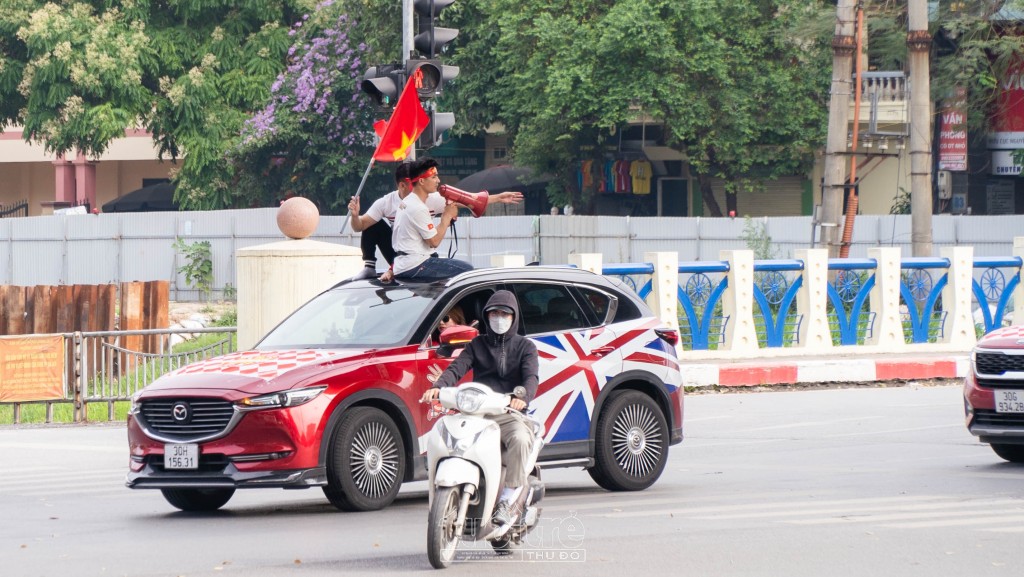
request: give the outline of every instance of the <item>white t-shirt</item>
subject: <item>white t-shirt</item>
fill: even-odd
[[[367,211],[365,214],[377,222],[383,219],[387,219],[389,225],[394,226],[394,224],[398,208],[402,201],[397,190],[395,190],[376,200]],[[432,217],[439,215],[443,212],[447,201],[437,192],[428,195],[426,205]]]
[[[397,253],[406,253],[396,255],[394,263],[394,274],[400,274],[416,267],[429,258],[435,250],[426,241],[433,238],[437,233],[437,228],[434,223],[427,205],[414,194],[408,194],[398,206],[392,237],[393,247]]]

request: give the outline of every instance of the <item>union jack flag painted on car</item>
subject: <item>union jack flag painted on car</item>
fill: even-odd
[[[581,440],[588,439],[595,404],[606,383],[623,372],[640,368],[661,377],[669,393],[675,393],[681,385],[682,379],[674,349],[650,330],[661,324],[649,318],[609,326],[531,338],[538,348],[540,379],[537,396],[531,403],[532,417],[545,425],[545,443]]]

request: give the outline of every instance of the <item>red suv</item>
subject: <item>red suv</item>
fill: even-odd
[[[1024,464],[1024,326],[1013,326],[996,330],[982,337],[972,352],[970,369],[966,377],[964,390],[967,427],[969,431],[983,442],[989,444],[997,455],[1008,461]]]
[[[128,419],[130,469],[125,484],[133,489],[159,489],[170,504],[184,510],[212,510],[222,507],[238,488],[322,488],[330,502],[342,510],[376,510],[393,502],[402,482],[426,479],[424,439],[429,429],[426,406],[418,402],[431,376],[448,365],[451,345],[438,345],[437,326],[458,306],[468,326],[483,319],[482,307],[495,290],[511,290],[519,300],[522,316],[520,330],[535,341],[540,355],[540,387],[531,408],[546,430],[541,466],[581,466],[599,485],[610,490],[641,490],[656,482],[666,463],[669,446],[682,441],[683,390],[674,345],[678,339],[627,286],[614,279],[570,268],[525,267],[517,269],[481,269],[432,284],[382,284],[375,280],[345,281],[312,299],[269,333],[255,348],[198,362],[165,375],[136,395]]]

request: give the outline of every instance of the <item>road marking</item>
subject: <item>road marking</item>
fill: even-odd
[[[954,424],[929,426],[923,427],[896,429],[869,431],[839,434],[823,435],[822,438],[839,438],[886,434],[909,432],[925,431],[929,430],[953,428],[964,428],[962,421]]]
[[[1019,514],[1024,513],[1024,500],[1018,499],[993,500],[915,505],[896,507],[902,513],[872,514],[852,513],[844,516],[819,519],[810,519],[790,520],[785,522],[790,524],[803,525],[816,525],[854,523],[893,521],[903,520],[924,519],[939,517],[953,517],[978,516],[980,507],[995,507],[1001,505],[1008,505],[1015,506],[1017,510],[1008,510],[1005,514]],[[950,509],[971,508],[967,511],[957,511]]]
[[[97,445],[93,445],[42,443],[10,442],[0,442],[0,448],[12,449],[55,450],[65,452],[88,452],[119,453],[123,454],[127,453],[127,447],[116,447]]]
[[[890,497],[804,501],[765,503],[755,503],[732,505],[693,507],[638,511],[629,511],[613,512],[598,516],[614,518],[644,517],[673,515],[715,519],[755,517],[768,517],[791,514],[795,512],[765,512],[764,509],[797,509],[796,514],[805,514],[807,507],[820,506],[885,504],[907,502],[933,501],[944,497],[938,496],[904,496],[902,497]],[[731,515],[720,514],[746,510],[746,513]],[[712,515],[707,517],[697,515]]]
[[[882,524],[879,526],[890,528],[910,529],[933,528],[981,525],[995,523],[1003,523],[1012,522],[1016,524],[1020,524],[1024,523],[1024,515],[1017,511],[1011,514],[995,516],[977,517],[970,519],[919,522]],[[985,512],[989,514],[992,512]]]
[[[835,419],[826,421],[804,421],[793,423],[748,429],[742,429],[731,431],[735,433],[758,432],[776,430],[815,426],[830,426],[837,423],[886,418],[883,416],[880,415],[876,416],[862,416],[839,419]]]

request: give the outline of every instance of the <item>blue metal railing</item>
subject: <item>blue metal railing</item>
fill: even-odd
[[[759,317],[762,321],[763,329],[759,327],[758,338],[762,346],[773,347],[783,347],[787,338],[799,342],[799,328],[803,316],[795,313],[791,316],[789,312],[794,305],[797,292],[802,285],[803,277],[798,275],[791,284],[784,272],[802,271],[805,267],[802,260],[759,260],[754,263],[755,274],[753,296],[760,312]]]
[[[975,300],[982,313],[983,326],[985,334],[1002,326],[1007,308],[1014,291],[1020,283],[1020,271],[1024,263],[1020,257],[977,257],[972,261],[975,271],[982,270],[979,278],[972,278],[972,287]],[[1001,268],[1014,269],[1008,281]],[[990,308],[994,303],[995,309]]]
[[[936,311],[936,305],[942,290],[948,282],[949,258],[909,257],[901,260],[901,273],[900,293],[907,310],[904,317],[904,322],[909,324],[911,330],[910,343],[926,343],[943,334],[946,311]],[[941,277],[936,281],[932,278],[931,270],[943,269]],[[931,332],[932,323],[938,321],[937,331]]]
[[[829,271],[837,271],[832,282],[828,283],[827,294],[833,310],[829,316],[835,320],[836,328],[833,332],[833,338],[837,337],[840,345],[855,345],[860,344],[873,333],[874,314],[864,310],[865,303],[875,283],[875,275],[866,271],[874,271],[877,267],[877,260],[868,258],[860,259],[828,259],[828,267]]]

